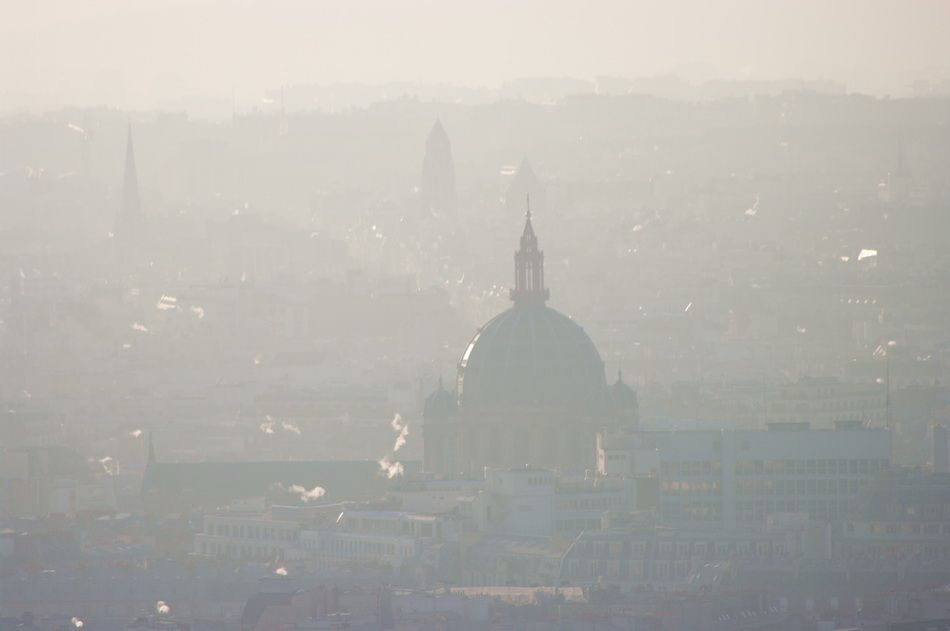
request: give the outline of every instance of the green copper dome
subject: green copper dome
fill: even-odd
[[[477,332],[461,358],[458,369],[459,403],[463,410],[486,410],[525,407],[600,412],[606,403],[607,391],[602,360],[593,342],[579,325],[564,315],[540,303],[518,305],[496,316]]]

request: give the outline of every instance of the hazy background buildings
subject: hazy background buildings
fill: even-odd
[[[670,610],[665,629],[726,629],[820,621],[894,620],[940,614],[950,576],[950,328],[950,218],[950,73],[944,3],[804,2],[791,9],[748,2],[572,3],[120,3],[103,0],[80,4],[49,2],[2,7],[0,29],[0,630],[27,609],[44,613],[46,629],[62,611],[115,625],[166,603],[198,627],[268,629],[280,620],[338,622],[341,610],[377,629],[393,615],[422,629],[439,614],[490,624],[492,607],[513,621],[556,614],[582,621],[589,606],[645,628]],[[550,396],[468,404],[458,395],[460,358],[476,335],[483,353],[508,359],[504,383],[524,394],[548,365],[590,380],[591,406],[551,410],[577,383],[567,380]],[[485,335],[490,318],[510,307],[520,235],[523,260],[545,269],[530,301],[560,310]],[[550,343],[560,361],[537,364],[538,327],[560,331]]]

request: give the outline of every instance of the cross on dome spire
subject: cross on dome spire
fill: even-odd
[[[549,297],[549,292],[544,285],[544,254],[538,247],[538,241],[531,222],[530,196],[526,194],[526,219],[524,228],[520,241],[520,248],[514,253],[515,265],[515,287],[510,290],[510,297],[516,306],[533,305],[542,305]]]

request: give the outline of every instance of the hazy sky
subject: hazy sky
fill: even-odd
[[[950,78],[950,1],[876,0],[687,0],[646,2],[593,0],[381,0],[374,2],[361,0],[0,0],[0,106],[11,107],[101,104],[145,108],[186,96],[230,98],[233,84],[241,99],[284,84],[339,81],[380,82],[403,80],[493,86],[519,76],[574,76],[588,79],[600,74],[643,76],[674,71],[695,76],[770,78],[826,78],[844,81],[851,90],[898,93],[916,78]]]

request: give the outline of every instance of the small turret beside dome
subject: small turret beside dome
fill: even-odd
[[[615,414],[627,424],[635,428],[639,425],[639,407],[638,396],[636,390],[624,382],[622,371],[618,370],[616,382],[610,386],[610,394],[612,406]]]
[[[447,419],[456,416],[458,409],[457,396],[445,388],[441,377],[440,376],[438,388],[425,399],[423,410],[423,417],[424,421],[430,421]]]

